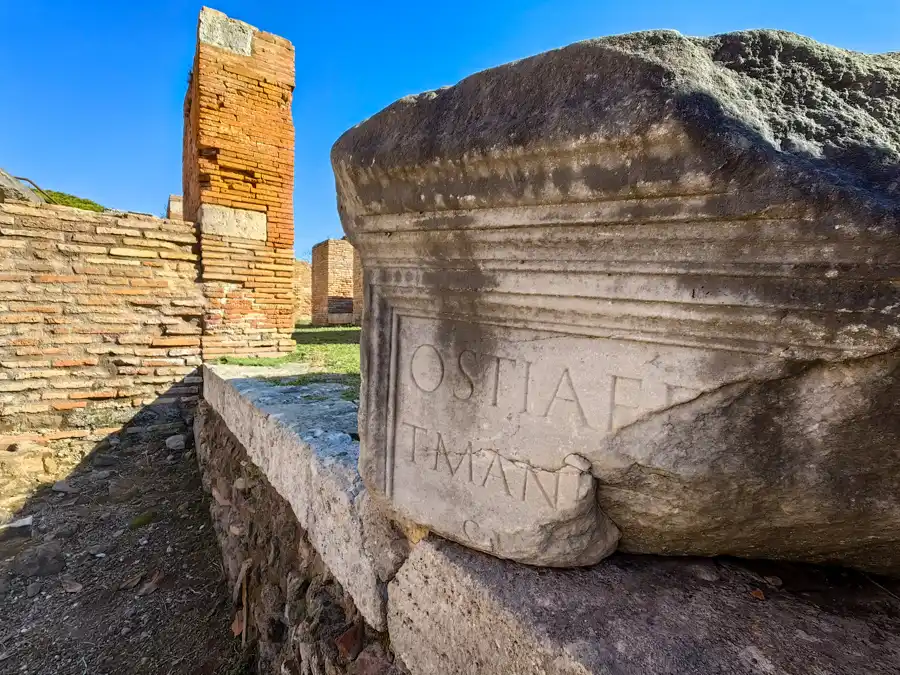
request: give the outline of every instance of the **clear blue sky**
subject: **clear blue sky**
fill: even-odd
[[[291,40],[296,47],[297,75],[293,112],[296,129],[295,225],[298,256],[322,239],[343,236],[337,216],[329,153],[331,144],[345,130],[400,97],[452,83],[476,71],[582,39],[651,28],[673,28],[690,35],[705,35],[740,29],[769,27],[794,31],[842,47],[869,52],[900,51],[900,0],[757,0],[682,1],[676,0],[459,0],[447,2],[255,0],[208,0],[215,9]],[[0,168],[34,179],[39,185],[88,197],[110,207],[162,214],[168,194],[181,192],[182,101],[193,54],[197,18],[201,3],[182,0],[0,0],[0,93]]]

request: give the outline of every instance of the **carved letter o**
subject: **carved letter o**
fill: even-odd
[[[435,391],[442,383],[444,375],[444,364],[438,351],[431,344],[422,344],[415,351],[411,360],[410,369],[413,382],[421,391],[428,393]]]

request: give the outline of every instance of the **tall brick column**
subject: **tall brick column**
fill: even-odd
[[[290,110],[294,81],[294,49],[290,42],[205,7],[200,12],[197,49],[184,106],[183,207],[185,219],[197,221],[200,231],[201,277],[207,302],[203,320],[203,358],[231,355],[271,356],[292,350],[293,306],[293,159],[294,133]]]

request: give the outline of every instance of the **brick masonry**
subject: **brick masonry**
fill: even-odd
[[[293,206],[292,202],[294,133],[291,115],[291,102],[294,85],[294,49],[289,41],[230,18],[219,12],[204,7],[200,15],[197,49],[184,106],[184,152],[183,167],[184,217],[200,222],[201,277],[208,302],[203,319],[203,356],[209,358],[230,354],[267,356],[293,350],[294,307]]]
[[[295,260],[294,265],[294,284],[293,288],[295,305],[295,322],[300,321],[310,321],[312,312],[311,283],[311,264],[303,260]]]
[[[354,321],[354,262],[355,252],[349,241],[330,239],[315,245],[312,250],[312,320],[315,325],[350,323]]]
[[[115,443],[120,434],[165,435],[183,432],[199,397],[201,359],[231,354],[266,356],[293,350],[291,332],[295,319],[292,201],[293,167],[293,131],[290,108],[293,85],[293,49],[289,42],[204,8],[200,16],[197,51],[185,103],[183,178],[184,196],[170,196],[166,219],[116,212],[98,213],[64,207],[16,202],[0,203],[0,516],[19,507],[25,482],[46,480],[65,464],[73,466],[88,452]]]
[[[175,431],[198,399],[201,320],[204,300],[199,283],[197,234],[193,223],[132,214],[106,214],[53,205],[1,204],[0,209],[0,451],[25,442],[44,446],[63,441],[84,442],[86,449],[129,423],[140,432]]]

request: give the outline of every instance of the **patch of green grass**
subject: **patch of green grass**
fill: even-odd
[[[101,212],[107,210],[103,206],[89,199],[81,198],[67,193],[51,190],[43,190],[56,204],[92,211]]]
[[[278,366],[293,363],[307,363],[312,370],[336,373],[358,373],[360,366],[359,348],[358,344],[298,344],[294,352],[281,357],[237,357],[229,356],[223,357],[217,361],[224,364],[248,366]]]
[[[317,327],[308,325],[304,326],[297,325],[292,336],[298,345],[317,344],[359,344],[361,329],[357,326],[333,326]]]
[[[294,386],[319,382],[339,382],[352,387],[355,401],[359,387],[360,358],[359,347],[360,328],[341,326],[339,327],[306,327],[298,329],[293,336],[297,343],[295,351],[282,357],[222,357],[218,363],[248,366],[277,366],[293,363],[305,363],[309,365],[311,373],[289,378],[272,378],[275,382]]]

